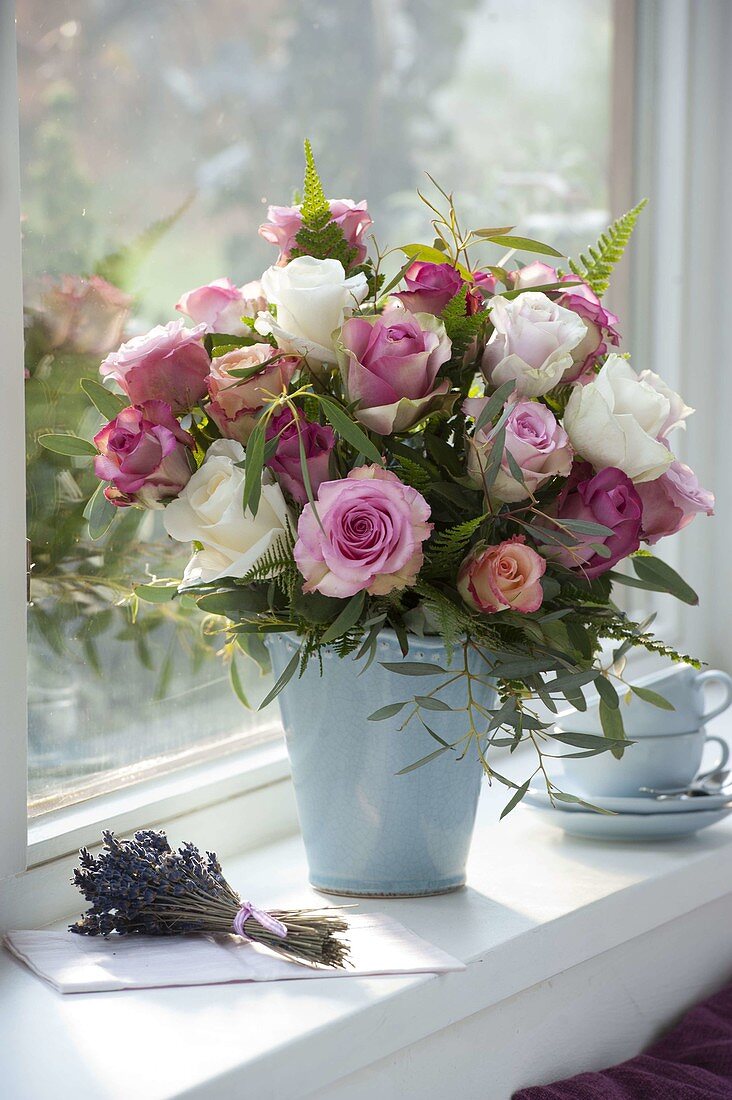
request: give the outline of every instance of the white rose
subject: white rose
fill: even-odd
[[[336,363],[333,335],[342,325],[345,319],[364,299],[369,291],[367,281],[363,272],[347,278],[343,265],[336,259],[317,259],[307,255],[292,260],[285,267],[273,266],[264,272],[261,281],[267,300],[278,307],[276,321],[270,313],[260,313],[256,324],[257,332],[274,334],[280,349],[303,355],[317,363]]]
[[[201,467],[190,479],[180,495],[166,507],[163,518],[165,527],[170,536],[181,542],[199,541],[203,548],[195,553],[186,567],[182,587],[204,583],[227,577],[242,578],[285,534],[287,521],[292,523],[280,488],[267,473],[264,477],[259,507],[255,518],[248,509],[245,513],[241,505],[245,472],[235,464],[244,460],[245,450],[237,441],[222,439],[212,444]]]
[[[652,481],[659,477],[674,461],[674,456],[659,438],[671,412],[671,401],[666,395],[637,375],[626,359],[614,354],[609,356],[595,380],[585,385],[578,384],[572,392],[565,413],[563,423],[573,448],[598,470],[608,467],[617,467],[636,483]]]
[[[485,348],[482,365],[483,374],[492,386],[497,387],[510,380],[515,380],[517,396],[535,397],[545,394],[560,382],[565,371],[573,365],[572,353],[586,336],[587,326],[578,314],[559,305],[540,292],[525,292],[510,300],[498,295],[491,300],[490,318],[495,330]]]
[[[668,415],[659,432],[659,438],[664,438],[673,430],[686,427],[685,421],[695,410],[686,404],[678,393],[670,389],[659,375],[647,369],[640,373],[639,378],[659,393],[668,399],[670,407]]]

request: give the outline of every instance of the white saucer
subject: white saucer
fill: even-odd
[[[562,830],[569,835],[582,838],[625,841],[656,841],[671,840],[692,834],[719,822],[732,812],[732,808],[713,810],[703,810],[693,813],[630,814],[600,814],[593,812],[564,813],[551,807],[534,805],[528,806],[529,812],[545,819],[546,823]]]
[[[671,813],[701,812],[720,810],[728,803],[732,803],[732,791],[723,794],[707,795],[684,799],[659,800],[651,796],[622,797],[618,796],[582,796],[584,800],[594,806],[620,814],[635,814],[653,815]],[[553,808],[546,789],[533,790],[529,789],[523,800],[526,804],[540,808]],[[556,809],[568,812],[589,812],[584,807],[575,803],[556,802]]]

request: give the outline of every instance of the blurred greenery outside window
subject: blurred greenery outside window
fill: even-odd
[[[120,341],[176,316],[173,306],[183,291],[225,275],[241,283],[256,277],[276,257],[257,233],[268,203],[287,203],[300,180],[302,138],[310,136],[331,197],[367,198],[380,246],[428,238],[427,216],[414,194],[426,170],[455,192],[467,223],[512,224],[574,254],[597,237],[608,220],[612,0],[522,0],[509,6],[494,0],[265,0],[255,5],[233,0],[17,0],[26,337],[28,529],[33,561],[29,656],[29,800],[32,815],[272,733],[278,715],[246,710],[230,687],[232,659],[240,692],[256,704],[267,688],[255,667],[182,600],[161,606],[130,599],[132,586],[149,576],[178,576],[188,555],[164,536],[159,515],[128,509],[100,542],[89,540],[82,512],[96,480],[87,460],[65,459],[38,448],[37,435],[46,429],[92,436],[100,423],[78,385]]]

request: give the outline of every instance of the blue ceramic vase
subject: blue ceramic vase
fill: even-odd
[[[376,658],[365,672],[364,662],[323,650],[323,676],[316,659],[310,662],[302,678],[293,677],[279,696],[303,838],[308,856],[311,885],[323,892],[353,896],[403,897],[446,893],[462,887],[483,772],[473,745],[463,760],[452,750],[401,776],[397,773],[439,748],[415,717],[403,731],[398,728],[409,710],[383,721],[368,721],[368,716],[384,706],[430,692],[445,676],[403,676],[383,668],[380,662],[398,662],[403,660],[395,634],[386,630],[379,635]],[[413,641],[407,660],[438,664],[457,673],[463,666],[463,647],[457,647],[451,665],[439,637]],[[429,711],[429,724],[445,741],[457,741],[466,731],[465,713]],[[281,674],[298,647],[298,640],[288,634],[270,634],[267,640],[276,677]],[[453,708],[465,707],[465,681],[461,678],[439,694]],[[495,692],[486,685],[473,683],[474,694],[484,707],[495,706]]]

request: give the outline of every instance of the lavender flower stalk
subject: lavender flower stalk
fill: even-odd
[[[337,936],[348,929],[347,922],[338,914],[325,910],[280,910],[265,912],[242,900],[226,881],[215,853],[202,854],[189,842],[174,851],[163,832],[140,830],[130,839],[117,839],[111,831],[103,832],[104,849],[95,857],[85,848],[80,849],[80,867],[74,870],[73,881],[90,905],[86,914],[69,929],[83,935],[131,934],[168,935],[197,932],[238,934],[295,962],[343,968],[348,960],[348,944]]]

